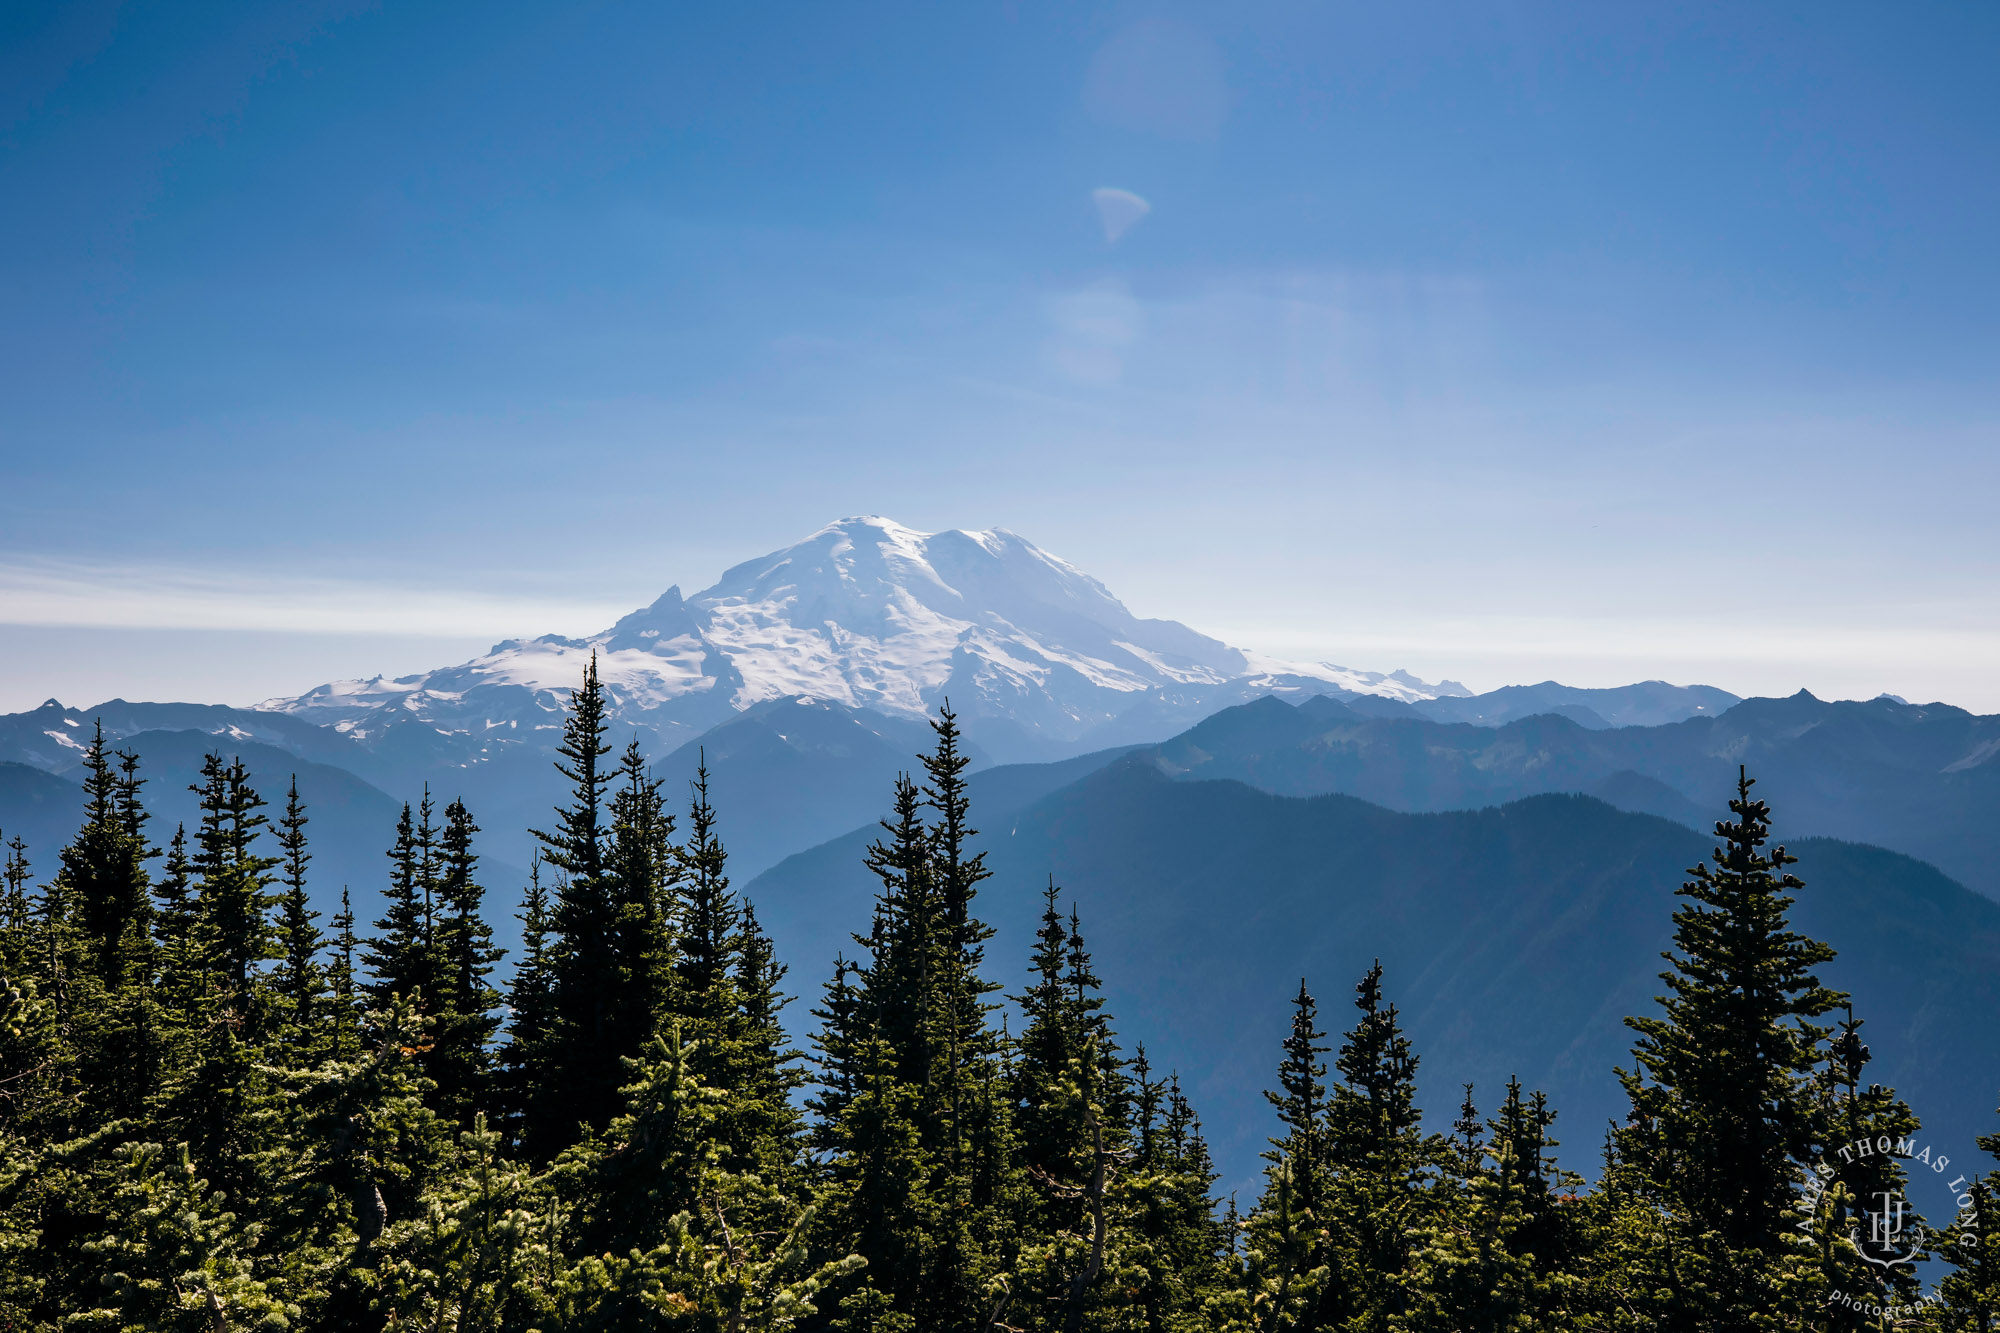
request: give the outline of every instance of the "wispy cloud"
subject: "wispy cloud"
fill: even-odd
[[[253,630],[322,633],[506,636],[555,632],[581,635],[601,629],[632,608],[607,602],[498,594],[490,591],[275,573],[242,575],[190,568],[112,566],[16,558],[0,561],[0,624],[43,626]]]

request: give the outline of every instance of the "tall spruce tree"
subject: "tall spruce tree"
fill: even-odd
[[[194,866],[198,876],[199,932],[205,964],[222,989],[221,1001],[244,1017],[249,1026],[245,1035],[257,1040],[268,1029],[271,1005],[267,1004],[261,965],[276,957],[276,938],[269,915],[277,897],[268,890],[279,858],[262,855],[257,844],[269,818],[259,812],[266,803],[250,785],[248,772],[239,757],[225,765],[217,752],[205,757],[198,784],[191,786],[201,800]]]
[[[610,947],[619,991],[614,1008],[619,1027],[612,1040],[622,1049],[636,1052],[674,1010],[675,921],[679,906],[677,889],[684,865],[674,841],[675,819],[666,809],[661,782],[652,777],[636,739],[622,754],[608,811],[611,824],[607,862],[612,919]]]
[[[1968,1171],[1955,1182],[1961,1185],[1960,1206],[1949,1242],[1942,1251],[1953,1270],[1938,1283],[1938,1326],[1954,1333],[2000,1333],[2000,1171]],[[2000,1158],[2000,1132],[1977,1137],[1976,1146],[1990,1158]]]
[[[539,1101],[549,1091],[540,1079],[556,1058],[549,1048],[557,1038],[554,1016],[552,950],[547,893],[541,883],[539,851],[531,858],[529,882],[523,893],[523,907],[517,918],[522,924],[522,957],[507,985],[507,1008],[510,1015],[506,1042],[501,1051],[499,1081],[505,1108],[504,1135],[517,1145],[530,1133],[530,1121],[540,1126],[554,1109]]]
[[[688,1037],[697,1044],[691,1057],[697,1076],[710,1085],[721,1085],[733,1075],[742,1028],[736,966],[740,947],[740,910],[727,873],[727,853],[716,832],[716,813],[709,800],[709,776],[704,757],[690,786],[688,836],[681,852],[684,868],[681,911],[675,960],[676,983],[674,997]]]
[[[484,890],[479,880],[473,840],[479,829],[462,800],[447,805],[440,847],[435,931],[439,964],[432,1054],[427,1070],[436,1085],[431,1104],[445,1120],[469,1129],[478,1113],[489,1106],[494,1075],[493,1039],[501,1021],[496,1011],[501,997],[489,977],[504,952],[493,945],[491,928],[482,915]]]
[[[1771,822],[1769,805],[1751,795],[1754,781],[1741,771],[1730,819],[1718,823],[1712,862],[1692,868],[1680,891],[1661,1013],[1626,1020],[1636,1034],[1633,1068],[1619,1073],[1631,1103],[1630,1119],[1614,1137],[1620,1167],[1630,1174],[1635,1196],[1664,1220],[1657,1263],[1663,1278],[1659,1317],[1671,1328],[1756,1328],[1797,1299],[1805,1261],[1788,1237],[1795,1187],[1827,1129],[1814,1083],[1830,1028],[1817,1022],[1844,998],[1820,983],[1814,970],[1834,958],[1834,950],[1789,928],[1789,910],[1803,882],[1784,869],[1796,861],[1781,845],[1767,852]]]
[[[1357,1020],[1335,1054],[1338,1077],[1327,1110],[1327,1149],[1333,1180],[1328,1205],[1339,1269],[1331,1298],[1349,1328],[1385,1332],[1407,1314],[1412,1238],[1427,1219],[1429,1175],[1451,1155],[1443,1138],[1424,1135],[1415,1096],[1417,1058],[1402,1031],[1396,1006],[1385,1001],[1379,960],[1356,987]]]
[[[99,983],[114,991],[128,983],[127,968],[145,965],[133,952],[143,952],[150,943],[150,883],[144,863],[155,854],[147,845],[142,832],[145,815],[139,804],[135,758],[121,775],[105,748],[101,721],[84,756],[84,826],[60,854],[64,899],[73,906]]]
[[[580,1124],[601,1129],[622,1111],[623,1058],[637,1053],[624,1047],[626,990],[617,955],[618,920],[616,888],[607,871],[606,795],[616,771],[602,762],[609,753],[607,703],[594,652],[579,687],[572,695],[555,767],[571,785],[569,803],[557,809],[554,831],[533,830],[544,862],[559,876],[548,915],[552,945],[545,950],[549,976],[550,1033],[521,1048],[536,1055],[523,1072],[523,1131],[534,1152],[551,1155],[577,1138]]]
[[[56,980],[66,1051],[93,1124],[128,1116],[142,1103],[157,1079],[163,1037],[159,1002],[152,985],[154,968],[150,884],[145,862],[156,854],[145,842],[136,758],[115,767],[105,748],[100,724],[85,755],[84,822],[75,836],[60,852],[60,867],[46,897],[45,914],[51,957],[60,960]]]
[[[443,969],[436,927],[436,831],[433,821],[433,803],[427,785],[416,811],[406,802],[399,816],[393,844],[386,854],[391,865],[384,915],[375,922],[376,934],[367,941],[363,963],[373,979],[367,990],[375,1008],[387,1012],[393,996],[400,995],[412,1001],[422,1013],[435,1013],[440,999]]]
[[[356,921],[348,887],[343,885],[341,895],[341,911],[329,922],[334,929],[332,955],[328,968],[328,987],[333,1019],[329,1035],[333,1059],[346,1059],[358,1049],[358,1029],[359,1021],[355,959],[358,942],[355,931]]]
[[[279,820],[277,842],[282,856],[278,876],[284,887],[276,926],[281,957],[275,983],[293,1029],[298,1034],[300,1053],[308,1056],[319,1048],[322,1034],[320,1022],[326,979],[317,958],[323,942],[306,889],[307,867],[311,857],[306,833],[307,817],[294,774],[289,786],[284,810]]]

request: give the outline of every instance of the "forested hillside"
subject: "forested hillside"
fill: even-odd
[[[1030,942],[999,950],[991,907],[1005,858],[988,852],[1031,824],[981,834],[966,780],[966,743],[947,708],[865,851],[873,893],[855,904],[848,953],[820,975],[820,958],[784,958],[733,884],[704,769],[684,799],[634,745],[607,744],[606,704],[594,665],[569,701],[559,769],[567,798],[538,823],[521,948],[501,991],[480,839],[489,835],[455,792],[401,809],[384,876],[390,885],[374,922],[314,912],[314,810],[219,749],[198,767],[192,821],[168,830],[139,753],[92,742],[82,824],[59,849],[9,841],[0,901],[0,1317],[11,1328],[1233,1330],[1989,1328],[2000,1304],[2000,1173],[1959,1145],[1936,1144],[1878,1077],[1912,1037],[1861,1022],[1910,996],[1847,995],[1822,984],[1881,985],[1868,966],[1841,971],[1771,814],[1742,777],[1708,847],[1647,818],[1563,846],[1564,816],[1585,801],[1473,815],[1488,836],[1453,868],[1510,839],[1546,842],[1550,867],[1658,860],[1679,890],[1633,896],[1616,928],[1667,951],[1659,1003],[1634,995],[1617,1051],[1577,1045],[1575,1059],[1615,1055],[1624,1104],[1610,1134],[1572,1124],[1546,1090],[1512,1077],[1452,1091],[1447,1128],[1426,1127],[1421,1046],[1396,997],[1418,980],[1397,954],[1417,931],[1516,959],[1499,982],[1440,999],[1461,1048],[1555,1016],[1542,981],[1552,969],[1596,967],[1597,922],[1541,943],[1484,929],[1469,879],[1455,899],[1391,896],[1342,920],[1351,975],[1291,976],[1291,956],[1237,981],[1289,999],[1283,1021],[1261,1022],[1233,993],[1208,997],[1266,1089],[1267,1168],[1252,1187],[1225,1198],[1201,1117],[1207,1072],[1152,1054],[1107,1000],[1109,961],[1164,919],[1191,960],[1285,898],[1251,906],[1224,861],[1181,870],[1209,885],[1205,914],[1147,921],[1149,886],[1166,866],[1082,907],[1045,878]],[[1413,821],[1360,805],[1315,846],[1273,813],[1298,802],[1118,765],[1033,807],[1043,846],[1131,845],[1114,825],[1119,793],[1140,780],[1237,807],[1155,805],[1169,819],[1234,818],[1238,859],[1281,845],[1288,856],[1385,857],[1393,876],[1435,887],[1445,844]],[[1859,925],[1945,934],[1981,920],[1935,885]],[[1907,1191],[1927,1239],[1866,1216],[1871,1198]],[[1560,885],[1512,910],[1561,922],[1577,899]],[[1134,995],[1201,989],[1185,968],[1138,980]]]
[[[1425,1055],[1423,1086],[1434,1123],[1449,1121],[1448,1095],[1467,1080],[1484,1090],[1517,1073],[1563,1108],[1569,1139],[1591,1148],[1628,1101],[1613,1074],[1630,1041],[1622,1018],[1646,1011],[1657,991],[1663,927],[1686,869],[1713,845],[1687,828],[1585,797],[1540,795],[1485,810],[1401,813],[1346,796],[1277,797],[1234,781],[1171,781],[1142,753],[1018,804],[1002,770],[976,777],[993,874],[982,898],[999,957],[1031,948],[1040,890],[1052,874],[1093,926],[1094,953],[1125,1032],[1177,1066],[1198,1094],[1225,1186],[1256,1179],[1269,1114],[1260,1093],[1270,1052],[1244,1037],[1284,1023],[1285,989],[1273,979],[1345,978],[1381,959],[1395,987],[1409,1036]],[[1793,912],[1803,928],[1839,949],[1827,981],[1854,992],[1876,1052],[1875,1075],[1923,1110],[1936,1130],[1968,1142],[2000,1091],[2000,905],[1890,851],[1827,840],[1782,838],[1791,821],[1778,809],[1782,839],[1810,885]],[[846,943],[848,923],[866,913],[874,885],[853,836],[793,859],[751,883],[783,952],[803,966]]]

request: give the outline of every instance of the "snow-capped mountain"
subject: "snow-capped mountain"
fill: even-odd
[[[472,740],[545,740],[593,652],[620,720],[676,742],[771,698],[801,697],[902,717],[925,716],[943,699],[980,724],[977,736],[994,757],[1032,758],[1165,735],[1175,724],[1263,692],[1368,694],[1409,701],[1466,693],[1462,686],[1320,664],[1281,663],[1227,645],[1173,621],[1137,619],[1097,580],[1006,529],[921,533],[876,516],[834,522],[795,545],[733,567],[711,588],[684,600],[677,587],[595,636],[505,641],[472,662],[411,677],[336,682],[259,707],[330,725],[362,741],[409,720]]]

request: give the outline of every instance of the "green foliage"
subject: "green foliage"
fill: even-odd
[[[348,894],[322,933],[307,899],[307,814],[294,782],[273,830],[240,762],[206,760],[197,830],[150,846],[136,759],[88,751],[82,827],[39,886],[21,842],[8,843],[0,880],[0,1327],[124,1330],[766,1330],[983,1333],[1521,1333],[1555,1330],[1696,1333],[1874,1326],[1826,1299],[1836,1289],[1914,1300],[1914,1277],[1882,1274],[1846,1239],[1865,1195],[1901,1186],[1894,1156],[1868,1157],[1800,1203],[1803,1171],[1845,1142],[1914,1135],[1917,1120],[1890,1089],[1867,1083],[1860,1022],[1820,1023],[1842,999],[1814,978],[1832,951],[1787,927],[1794,877],[1745,776],[1713,860],[1683,888],[1661,1012],[1636,1018],[1631,1118],[1612,1132],[1595,1186],[1558,1165],[1550,1106],[1512,1079],[1485,1121],[1468,1086],[1449,1136],[1424,1131],[1413,1051],[1377,964],[1357,984],[1352,1025],[1331,1044],[1305,979],[1278,1045],[1265,1188],[1248,1215],[1218,1210],[1215,1164],[1179,1076],[1122,1053],[1077,909],[1049,882],[1024,984],[1001,1016],[975,901],[984,878],[956,717],[941,708],[920,783],[903,777],[867,862],[879,886],[869,927],[822,990],[809,1097],[784,1020],[786,971],[752,904],[735,893],[705,765],[696,773],[682,839],[636,743],[608,767],[606,699],[593,664],[572,700],[558,767],[571,786],[531,869],[503,1030],[474,817],[461,801],[405,808],[391,849],[388,904],[372,939],[358,940]],[[1967,1179],[1936,1299],[1897,1326],[1994,1331],[2000,1302],[2000,1174]]]

